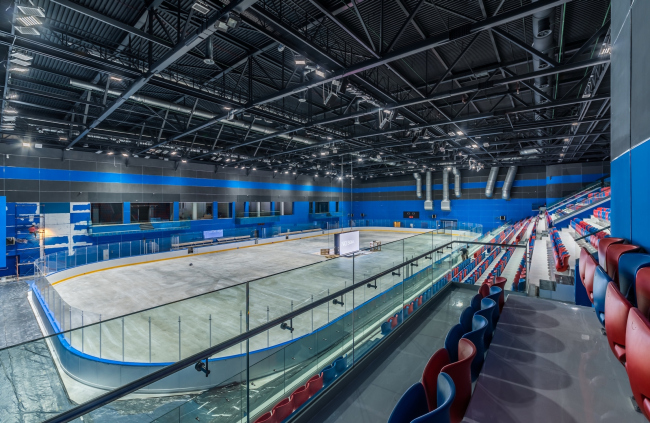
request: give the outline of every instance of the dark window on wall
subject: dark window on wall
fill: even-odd
[[[172,220],[172,203],[131,203],[131,223],[153,222],[168,221]]]
[[[339,204],[338,200],[335,204],[336,209],[335,212],[339,212]]]
[[[213,203],[209,202],[180,202],[179,205],[179,220],[191,220],[212,219],[212,213]],[[194,209],[196,206],[196,219],[194,219]]]
[[[309,208],[308,213],[314,213],[314,204],[313,202],[309,202]]]
[[[242,217],[244,216],[245,208],[245,202],[236,202],[235,205],[235,211],[236,217]]]
[[[294,203],[292,202],[283,202],[284,211],[283,215],[293,215],[293,207]]]
[[[220,219],[225,218],[230,218],[230,203],[218,203],[217,205],[218,211],[218,215],[216,216]]]
[[[91,203],[91,220],[93,225],[112,224],[123,224],[123,203]]]
[[[318,213],[328,213],[329,211],[329,202],[316,202],[315,205],[315,212]]]

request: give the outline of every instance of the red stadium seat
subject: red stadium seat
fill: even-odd
[[[443,367],[450,364],[450,359],[449,354],[446,348],[441,348],[433,354],[427,363],[423,372],[422,379],[421,381],[426,393],[428,407],[430,411],[437,408],[437,379]]]
[[[260,416],[256,421],[255,419],[255,423],[276,423],[277,421],[270,411]]]
[[[308,393],[309,398],[310,398],[323,388],[323,380],[322,376],[319,374],[311,377],[307,383],[306,386]]]
[[[307,386],[301,386],[294,391],[290,397],[291,402],[293,407],[292,412],[299,408],[303,404],[309,399],[309,394]]]
[[[624,239],[620,238],[602,238],[598,244],[598,262],[603,269],[607,272],[606,255],[607,250],[610,245],[615,244],[624,243]]]
[[[281,401],[274,407],[272,412],[277,422],[280,422],[287,418],[293,411],[293,404],[290,398],[286,398]]]
[[[639,269],[636,275],[636,281],[635,285],[637,306],[642,315],[646,318],[650,318],[650,267],[649,267]]]
[[[607,337],[611,350],[620,362],[625,366],[626,354],[625,341],[627,322],[629,311],[632,306],[618,290],[615,285],[610,283],[607,287],[605,305],[605,316],[606,314],[605,326]]]
[[[482,284],[479,290],[479,293],[483,299],[484,298],[490,293],[490,286],[487,284]]]
[[[606,263],[607,265],[606,270],[609,276],[610,276],[618,288],[619,285],[618,278],[618,262],[621,256],[622,255],[628,253],[641,252],[641,248],[637,246],[629,244],[612,244],[607,248],[606,257]]]
[[[593,284],[595,272],[598,265],[593,257],[588,257],[586,265],[584,283],[586,291],[591,302],[593,303],[594,299],[593,298]]]
[[[451,407],[451,423],[459,423],[462,421],[471,398],[472,387],[471,374],[471,365],[477,352],[475,345],[469,339],[461,339],[459,342],[458,356],[459,358],[457,362],[449,364],[443,367],[441,371],[449,375],[452,379],[455,385],[456,391],[456,395]]]
[[[632,308],[628,316],[626,336],[626,368],[632,392],[639,407],[646,418],[650,420],[650,360],[648,360],[648,351],[650,351],[650,323],[641,313],[638,309]]]

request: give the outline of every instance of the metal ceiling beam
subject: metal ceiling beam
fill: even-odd
[[[217,30],[216,26],[219,20],[224,17],[227,13],[234,12],[241,13],[259,0],[239,0],[232,2],[227,6],[217,12],[192,34],[184,38],[172,49],[165,54],[148,70],[146,74],[140,77],[136,80],[96,119],[73,140],[67,147],[70,148],[82,139],[93,129],[117,109],[134,94],[138,91],[156,74],[162,71],[202,42]]]
[[[425,0],[420,0],[417,4],[401,27],[389,45],[384,52],[388,52],[392,51],[396,44],[402,36],[408,25],[410,25],[418,11],[419,11],[424,1]]]
[[[393,134],[410,130],[419,130],[442,125],[455,124],[502,116],[509,114],[523,113],[529,111],[551,107],[557,107],[588,102],[588,101],[605,100],[610,98],[604,95],[597,98],[563,100],[542,105],[536,105],[512,109],[496,112],[492,112],[469,115],[452,121],[437,121],[411,127],[405,128],[390,129],[352,136],[345,139],[336,139],[279,153],[258,158],[257,160],[272,157],[283,154],[290,154],[311,149],[323,147],[337,141],[347,141],[364,138]],[[446,137],[423,141],[423,142],[436,141],[450,141],[459,138],[455,136],[453,137]],[[391,144],[381,144],[383,145],[370,146],[366,149],[372,149],[399,146]],[[552,125],[560,120],[556,120],[550,121],[538,122],[544,124]],[[468,136],[481,136],[486,135],[485,133],[473,133]],[[531,129],[520,126],[512,129],[523,128],[518,131]],[[261,140],[257,139],[250,142],[252,144]],[[568,125],[574,122],[570,121],[562,125]],[[254,161],[252,158],[243,162]],[[499,134],[504,133],[499,130]],[[563,135],[562,139],[568,135]]]
[[[52,2],[79,13],[85,15],[109,25],[131,34],[160,45],[170,48],[174,47],[173,45],[132,26],[113,19],[102,14],[67,0],[49,0]],[[158,5],[163,1],[157,1]]]
[[[324,78],[308,82],[299,86],[278,91],[278,92],[250,102],[237,111],[242,111],[260,105],[276,101],[288,96],[349,76],[398,60],[423,52],[433,47],[443,45],[460,38],[516,20],[537,12],[566,3],[572,0],[541,0],[536,2],[510,11],[474,24],[468,24],[429,38],[420,42],[414,43],[398,51],[388,53],[380,58],[372,59],[356,64],[346,69],[334,72]],[[225,114],[195,127],[169,140],[174,140],[213,125],[228,116]]]

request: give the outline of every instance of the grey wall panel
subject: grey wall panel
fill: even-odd
[[[616,43],[612,49],[611,64],[611,121],[614,123],[611,128],[611,159],[616,158],[630,148],[630,111],[631,89],[631,21],[626,19],[632,0],[614,0],[612,4],[612,18],[611,27]]]
[[[34,191],[38,192],[39,190],[40,184],[38,180],[9,179],[7,179],[5,185],[5,189],[8,191]]]
[[[70,160],[69,163],[69,170],[84,171],[96,171],[97,165],[97,163],[92,161]]]
[[[67,192],[49,192],[41,191],[39,199],[40,202],[65,202],[78,201],[71,199],[71,193],[66,191]]]
[[[634,6],[634,10],[631,14],[633,38],[631,54],[631,95],[630,118],[631,123],[630,140],[632,148],[650,138],[650,108],[647,101],[650,97],[650,84],[648,72],[650,61],[650,49],[647,45],[650,41],[650,25],[648,21],[650,14],[650,1],[637,1]]]

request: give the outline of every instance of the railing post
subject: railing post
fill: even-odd
[[[151,318],[150,315],[148,319],[149,335],[149,360],[150,364],[152,360],[151,355],[152,357],[152,351],[151,326]]]
[[[182,353],[181,346],[181,318],[179,315],[178,322],[179,343],[178,347],[179,349],[179,360],[181,360]]]
[[[125,359],[125,353],[124,336],[124,318],[120,319],[122,320],[122,360],[124,363]]]
[[[270,332],[267,328],[267,347],[271,346],[270,345],[270,339],[269,332]],[[268,304],[267,307],[267,323],[269,322],[270,312]]]
[[[82,337],[82,341],[81,345],[82,347],[82,354],[84,351],[84,313],[82,309],[81,314],[81,323]]]
[[[246,387],[247,391],[246,402],[246,417],[247,423],[250,423],[250,351],[249,338],[247,338],[246,343]],[[250,306],[249,288],[249,284],[247,281],[246,286],[246,331],[248,332],[250,328],[249,326]]]
[[[213,346],[212,345],[211,340],[211,328],[212,322],[211,313],[209,316],[209,347]]]

